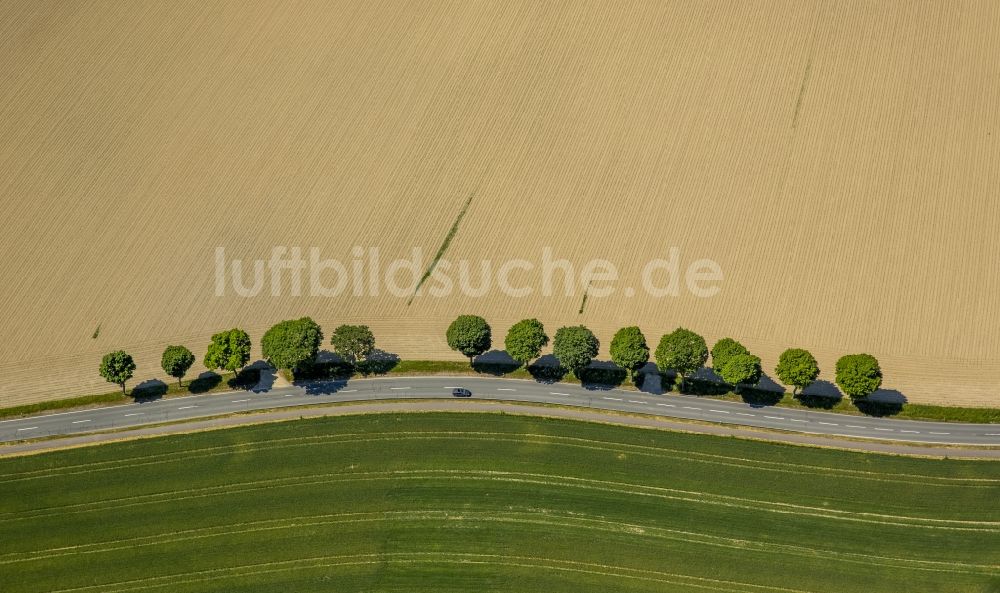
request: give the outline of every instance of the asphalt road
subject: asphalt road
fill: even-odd
[[[324,382],[261,391],[213,393],[57,413],[0,421],[0,443],[57,435],[68,435],[256,410],[339,402],[361,402],[379,400],[452,398],[452,387],[463,387],[471,390],[475,399],[566,405],[629,413],[652,414],[665,417],[787,431],[815,435],[859,438],[922,444],[941,444],[977,447],[1000,446],[1000,425],[927,422],[868,417],[774,407],[754,407],[745,403],[671,394],[659,395],[627,390],[591,388],[564,384],[544,384],[532,381],[495,378],[433,376],[380,378]]]

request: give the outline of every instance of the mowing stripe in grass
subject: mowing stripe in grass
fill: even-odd
[[[453,521],[473,523],[495,522],[581,529],[636,535],[679,542],[770,554],[778,553],[810,558],[833,557],[845,562],[927,571],[990,576],[996,574],[1000,566],[894,557],[791,545],[766,541],[724,537],[674,529],[609,521],[599,518],[581,516],[577,513],[567,515],[547,510],[531,512],[517,511],[463,512],[457,517],[453,511],[430,510],[386,511],[374,513],[344,513],[300,516],[239,523],[178,531],[154,535],[9,554],[0,559],[0,566],[77,555],[106,553],[129,549],[241,534],[368,522],[415,521]]]
[[[6,512],[0,519],[3,523],[62,515],[158,504],[165,499],[172,501],[191,500],[266,490],[348,482],[407,480],[459,480],[519,483],[572,488],[658,498],[696,504],[712,505],[751,511],[913,528],[993,533],[1000,533],[1000,522],[926,518],[815,507],[703,492],[541,473],[453,469],[434,470],[400,470],[384,472],[336,472],[241,482],[223,485],[185,489],[35,509],[28,511]]]
[[[301,569],[359,564],[381,564],[389,562],[412,563],[422,562],[456,564],[484,563],[494,565],[516,566],[581,572],[618,578],[634,578],[716,591],[728,591],[736,593],[744,593],[748,590],[790,593],[810,593],[803,590],[694,576],[690,575],[550,558],[493,554],[480,554],[456,552],[383,552],[376,554],[330,555],[291,560],[275,561],[196,571],[56,590],[51,593],[73,593],[98,589],[106,593],[118,593],[147,590],[173,585],[178,585],[245,576],[249,576]],[[743,590],[730,589],[729,586],[744,587]],[[199,578],[185,580],[178,580],[196,576]],[[106,587],[120,587],[111,590]],[[330,562],[341,560],[349,562]]]
[[[413,293],[407,302],[407,306],[410,305],[424,283],[431,275],[439,261],[446,251],[457,232],[460,224],[466,213],[475,195],[474,191],[468,198],[466,202],[458,214],[451,227],[441,244],[434,258],[418,282]]]
[[[700,463],[801,475],[823,475],[874,481],[928,486],[955,487],[994,488],[1000,479],[934,476],[900,473],[893,474],[761,460],[601,440],[530,433],[467,431],[400,431],[386,433],[370,432],[294,437],[184,450],[165,454],[149,455],[143,462],[129,458],[9,474],[7,479],[0,479],[0,484],[84,474],[203,459],[240,452],[247,453],[329,444],[413,440],[453,439],[476,440],[494,442],[541,443],[603,451],[617,451],[694,463]],[[895,476],[914,479],[897,479]]]

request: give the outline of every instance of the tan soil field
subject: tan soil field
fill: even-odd
[[[868,351],[882,360],[886,387],[913,401],[1000,406],[1000,236],[1000,2],[992,0],[589,2],[356,2],[7,0],[0,4],[0,218],[3,235],[0,350],[0,406],[113,390],[96,372],[102,353],[124,347],[138,359],[135,383],[161,376],[159,354],[167,343],[184,343],[202,358],[210,333],[239,324],[255,339],[280,319],[310,315],[329,332],[340,322],[368,322],[383,348],[406,358],[461,359],[445,345],[444,330],[456,313],[480,313],[491,321],[499,345],[508,326],[522,317],[539,317],[553,334],[558,325],[586,323],[607,345],[618,326],[639,324],[654,347],[661,334],[682,324],[711,341],[730,334],[761,356],[769,373],[785,346],[812,348],[828,381],[838,355]],[[619,287],[637,286],[643,264],[677,247],[683,264],[709,257],[724,270],[720,293],[713,297],[593,296],[579,314],[582,294],[517,298],[502,295],[400,298],[391,295],[319,297],[263,294],[256,297],[215,296],[215,248],[224,246],[228,258],[267,258],[275,245],[321,248],[322,256],[350,262],[352,247],[379,248],[384,263],[420,247],[428,264],[471,194],[475,195],[445,258],[540,261],[543,246],[580,267],[591,258],[609,259],[620,268]]]

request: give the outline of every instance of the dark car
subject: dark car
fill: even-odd
[[[461,388],[454,388],[451,394],[455,397],[471,397],[472,395],[471,391],[467,389]]]

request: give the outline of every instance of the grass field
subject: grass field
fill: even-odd
[[[878,456],[564,421],[482,414],[411,414],[311,420],[144,440],[0,461],[0,590],[14,592],[236,591],[651,591],[802,592],[995,591],[1000,584],[1000,464]]]
[[[137,357],[139,381],[162,375],[158,363],[164,345],[185,343],[201,358],[211,333],[240,324],[257,340],[278,320],[310,315],[328,330],[342,322],[369,322],[384,349],[407,359],[459,360],[442,338],[448,323],[459,313],[481,313],[500,335],[521,317],[538,317],[550,327],[587,323],[606,345],[620,326],[638,324],[652,340],[682,324],[714,340],[730,334],[762,357],[769,372],[785,347],[810,347],[829,381],[838,355],[867,350],[882,359],[888,388],[917,403],[997,406],[1000,355],[994,294],[1000,293],[997,185],[1000,178],[999,4],[995,0],[777,1],[566,2],[451,0],[406,3],[309,0],[279,7],[265,0],[50,2],[8,0],[0,5],[0,220],[4,231],[0,309],[0,407],[97,392],[106,387],[96,371],[102,353],[125,347]],[[539,260],[544,246],[579,268],[592,257],[608,258],[620,268],[620,287],[637,287],[642,265],[679,247],[683,266],[700,257],[718,261],[726,278],[714,298],[596,295],[579,285],[571,296],[507,298],[499,294],[408,299],[389,296],[290,297],[214,297],[215,248],[225,247],[228,259],[266,258],[275,245],[321,248],[323,256],[350,263],[352,247],[378,248],[384,263],[420,248],[426,265],[443,245],[449,260]]]

